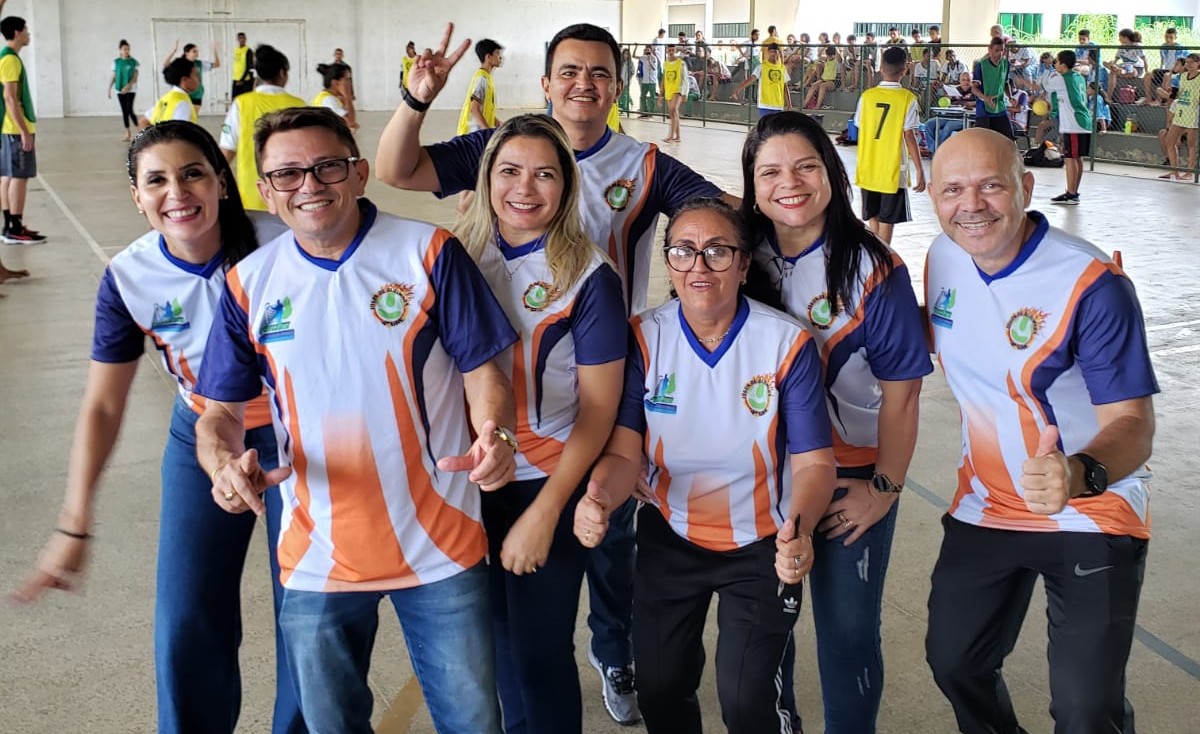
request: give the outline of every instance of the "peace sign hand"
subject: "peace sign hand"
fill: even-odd
[[[447,57],[447,51],[454,29],[454,23],[447,23],[441,42],[436,50],[426,49],[419,55],[410,72],[411,76],[408,86],[410,94],[422,103],[431,103],[445,85],[450,72],[471,45],[471,39],[466,39]]]

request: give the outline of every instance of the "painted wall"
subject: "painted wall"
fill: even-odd
[[[694,24],[698,30],[705,30],[705,5],[677,5],[668,7],[668,25],[687,24]]]
[[[398,75],[406,41],[414,39],[419,49],[437,44],[447,21],[456,22],[455,39],[491,37],[505,46],[505,65],[496,73],[497,97],[501,107],[538,107],[544,104],[539,81],[544,70],[544,46],[560,28],[575,22],[592,22],[620,35],[622,0],[508,0],[498,5],[462,0],[444,5],[390,0],[344,0],[338,3],[296,2],[292,0],[53,0],[10,0],[5,13],[24,16],[31,24],[33,43],[23,53],[32,75],[37,113],[49,117],[117,114],[117,103],[105,94],[118,39],[127,38],[143,68],[136,105],[147,109],[165,89],[160,72],[161,62],[177,36],[201,46],[203,59],[211,57],[211,42],[219,42],[223,66],[205,75],[206,113],[224,113],[229,88],[235,32],[246,31],[251,46],[265,40],[278,46],[291,59],[290,91],[309,99],[322,85],[315,65],[331,60],[334,47],[342,47],[353,69],[358,106],[364,110],[392,109],[399,102]],[[478,59],[469,49],[434,106],[443,109],[459,109]]]

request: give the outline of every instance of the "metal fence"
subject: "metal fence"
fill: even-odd
[[[1172,139],[1168,123],[1174,102],[1171,71],[1161,72],[1160,46],[1143,47],[1145,72],[1129,72],[1115,61],[1118,49],[1126,56],[1133,56],[1129,46],[1089,46],[1082,50],[1065,42],[1051,46],[1029,46],[1013,43],[1006,49],[1013,91],[1008,97],[1010,118],[1022,123],[1017,143],[1033,147],[1058,138],[1057,128],[1040,104],[1049,102],[1043,81],[1053,70],[1053,57],[1060,50],[1086,51],[1090,57],[1076,67],[1089,81],[1089,102],[1094,120],[1090,165],[1096,161],[1189,173],[1191,182],[1200,182],[1200,166],[1189,160],[1186,146],[1180,146],[1177,169],[1168,165],[1166,147]],[[879,56],[887,45],[867,46],[860,42],[822,45],[794,42],[779,45],[793,107],[821,117],[827,131],[841,131],[852,116],[861,90],[879,82]],[[765,48],[757,43],[717,43],[689,46],[679,54],[691,79],[691,92],[680,110],[683,117],[704,124],[712,122],[752,125],[757,121],[757,82],[752,82],[734,98],[730,94],[739,88],[760,62]],[[987,45],[932,43],[904,45],[910,61],[901,83],[916,93],[923,122],[960,112],[967,124],[974,111],[954,104],[961,73],[971,74],[975,63],[987,56]],[[623,44],[630,53],[626,94],[621,98],[621,111],[631,115],[666,118],[660,78],[652,87],[640,83],[641,59],[646,51],[656,52],[652,44]]]

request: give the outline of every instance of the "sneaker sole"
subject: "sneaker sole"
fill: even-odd
[[[604,678],[604,673],[603,666],[595,655],[589,643],[588,648],[588,660],[590,665],[601,675],[603,688],[602,693],[602,701],[606,711],[612,720],[622,726],[633,726],[641,722],[641,717],[631,720],[625,720],[618,718],[609,705],[607,697],[603,691],[607,690],[608,682]]]

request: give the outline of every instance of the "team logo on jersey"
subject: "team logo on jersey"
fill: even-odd
[[[652,412],[674,415],[677,411],[675,400],[676,382],[674,372],[663,375],[659,375],[656,382],[655,390],[652,396],[644,401],[646,409]]]
[[[155,303],[152,321],[151,330],[158,332],[178,332],[191,328],[184,314],[179,300],[176,298],[160,304]]]
[[[956,290],[953,288],[942,288],[934,304],[930,318],[933,325],[951,329],[953,325],[952,311],[956,301]]]
[[[413,287],[409,285],[393,283],[388,283],[381,287],[371,298],[370,305],[372,312],[378,321],[389,328],[404,321],[407,316],[410,304],[413,298]]]
[[[1034,308],[1026,307],[1018,310],[1011,316],[1006,326],[1006,332],[1011,346],[1016,349],[1023,350],[1029,347],[1043,328],[1047,313]]]
[[[767,73],[768,81],[772,83],[779,83],[783,81],[783,77],[782,72],[776,69],[770,69]]]
[[[604,199],[613,211],[623,211],[628,205],[631,199],[637,183],[632,179],[619,179],[608,186],[604,194]]]
[[[829,328],[834,321],[835,311],[830,300],[826,294],[822,293],[810,301],[807,307],[808,320],[818,329],[825,330]]]
[[[753,376],[744,387],[741,394],[744,404],[753,415],[760,416],[765,415],[770,406],[772,397],[776,392],[774,375],[766,374]]]
[[[559,294],[557,289],[551,284],[541,281],[535,281],[528,286],[523,295],[522,303],[526,309],[533,312],[537,312],[542,310],[557,298]]]
[[[290,340],[294,338],[294,331],[291,327],[292,305],[289,296],[266,306],[263,312],[258,331],[258,341],[263,344],[278,341]]]

